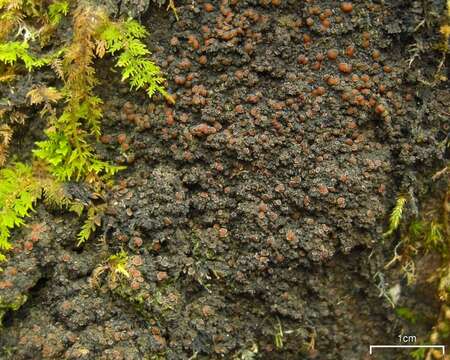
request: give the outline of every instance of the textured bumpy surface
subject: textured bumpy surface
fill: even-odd
[[[95,0],[94,3],[103,6],[108,9],[110,13],[117,16],[120,15],[129,16],[134,18],[139,17],[143,14],[148,10],[150,5],[157,5],[161,7],[165,4],[165,0]]]
[[[175,106],[132,93],[106,70],[110,64],[99,64],[98,71],[104,83],[97,89],[105,99],[105,133],[99,150],[105,158],[127,166],[110,195],[102,229],[82,250],[73,249],[79,224],[69,216],[39,209],[32,226],[16,234],[17,253],[0,276],[0,306],[29,298],[18,311],[4,315],[5,330],[0,341],[1,359],[334,359],[365,359],[369,343],[395,343],[401,327],[383,293],[400,283],[395,275],[383,282],[383,266],[392,258],[394,245],[389,238],[380,246],[386,219],[399,192],[409,193],[419,206],[431,174],[442,165],[444,147],[436,146],[447,136],[450,95],[445,85],[430,86],[441,54],[423,51],[412,61],[411,45],[440,41],[435,29],[414,30],[425,17],[424,3],[429,13],[443,12],[443,3],[402,1],[355,1],[350,9],[334,1],[243,1],[177,2],[180,20],[176,22],[172,13],[153,5],[141,19],[152,33],[149,46],[169,80],[169,91],[177,97]],[[99,265],[122,248],[128,252],[128,276],[115,283],[106,280],[108,270],[96,276]],[[417,327],[414,332],[424,336],[427,330]],[[427,298],[426,288],[416,290]],[[403,292],[398,303],[407,301]],[[149,2],[140,2],[144,11]],[[393,359],[392,354],[378,359]]]

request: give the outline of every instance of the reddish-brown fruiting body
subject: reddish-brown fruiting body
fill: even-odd
[[[351,73],[352,69],[352,65],[347,63],[339,63],[338,68],[340,72],[347,74]]]
[[[341,10],[345,13],[351,13],[353,9],[353,6],[351,2],[342,2],[341,5]]]

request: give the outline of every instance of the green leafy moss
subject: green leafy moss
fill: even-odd
[[[12,246],[9,241],[10,232],[14,227],[24,225],[24,217],[28,217],[33,210],[33,204],[42,196],[41,186],[38,181],[34,178],[31,167],[17,162],[14,166],[0,169],[0,260],[5,260],[5,256],[1,253],[11,249]]]
[[[397,316],[401,317],[406,320],[412,324],[414,324],[417,322],[418,318],[417,314],[414,311],[409,308],[405,307],[398,307],[397,309],[396,307],[396,312]]]
[[[11,301],[6,300],[1,297],[0,298],[0,323],[1,325],[4,315],[9,311],[17,311],[27,300],[27,296],[25,295],[19,295]]]
[[[384,233],[384,236],[388,236],[394,233],[394,232],[398,227],[400,223],[403,213],[404,208],[407,201],[406,197],[402,196],[399,196],[397,200],[394,208],[390,216],[389,225],[387,232]]]
[[[13,228],[21,226],[25,223],[25,219],[30,216],[34,209],[34,205],[39,199],[43,199],[46,204],[50,206],[62,209],[67,209],[76,213],[80,216],[83,212],[85,206],[79,202],[71,199],[65,192],[62,184],[47,173],[41,171],[36,164],[31,166],[18,162],[4,168],[0,169],[0,262],[6,259],[4,253],[13,247],[9,240]],[[92,221],[97,223],[98,210],[94,211],[92,220],[88,209],[87,222]],[[86,240],[92,232],[86,232],[84,224],[83,229],[84,233],[78,237]]]
[[[0,45],[0,61],[8,65],[13,65],[20,60],[24,63],[27,70],[30,71],[36,68],[44,66],[48,63],[48,59],[42,58],[38,58],[33,56],[28,52],[29,48],[29,45],[26,41],[22,42],[15,41],[13,42],[8,42]]]
[[[12,246],[9,240],[13,228],[23,225],[26,219],[33,211],[36,201],[42,199],[50,205],[76,212],[81,217],[86,206],[71,200],[62,190],[62,182],[75,180],[97,185],[124,168],[100,159],[96,152],[96,143],[101,135],[102,101],[94,92],[94,87],[99,83],[95,71],[95,60],[106,55],[117,56],[116,65],[122,72],[122,80],[129,82],[132,89],[144,89],[150,97],[159,92],[169,101],[174,101],[164,88],[164,78],[159,67],[149,58],[150,52],[141,40],[149,34],[140,24],[133,20],[112,22],[104,9],[83,1],[0,0],[0,73],[0,81],[14,77],[14,67],[23,64],[26,71],[33,71],[43,66],[51,66],[63,84],[62,88],[41,86],[30,90],[28,94],[31,105],[44,105],[40,115],[47,117],[46,139],[37,142],[32,154],[44,167],[38,167],[17,163],[3,166],[6,162],[7,149],[13,135],[13,130],[9,123],[3,123],[5,112],[0,112],[0,206],[0,260],[5,260],[5,254]],[[72,18],[72,38],[65,41],[61,47],[52,53],[38,56],[39,44],[44,45],[59,26],[66,15]],[[78,236],[78,245],[86,241],[100,224],[104,205],[90,205],[87,210],[85,222]]]
[[[147,93],[151,97],[157,92],[161,93],[167,99],[172,102],[174,101],[164,88],[163,84],[165,80],[161,73],[160,68],[147,57],[150,53],[146,46],[140,39],[148,36],[148,32],[137,22],[131,19],[124,22],[109,22],[101,29],[99,38],[103,41],[99,43],[98,53],[102,54],[103,50],[112,55],[120,52],[116,64],[122,71],[122,80],[128,80],[132,89],[146,89]]]
[[[50,20],[50,23],[54,26],[58,25],[63,17],[67,15],[69,11],[69,3],[66,1],[56,1],[49,5],[48,11],[48,15]]]
[[[77,237],[78,239],[78,246],[88,240],[93,232],[95,231],[97,227],[101,225],[101,219],[105,209],[105,205],[99,205],[97,206],[93,205],[88,208],[87,212],[87,216],[82,228]]]

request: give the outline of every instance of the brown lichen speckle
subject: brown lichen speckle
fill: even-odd
[[[296,236],[293,230],[288,230],[286,234],[286,240],[290,242],[294,242],[292,241],[296,240]]]
[[[352,68],[353,68],[351,64],[345,63],[339,63],[338,67],[339,71],[343,73],[348,74],[352,72]]]
[[[156,277],[159,282],[161,282],[167,279],[168,277],[168,276],[167,272],[163,271],[159,271],[158,273],[157,271]]]
[[[353,4],[350,2],[342,2],[340,6],[341,10],[345,13],[351,13],[353,10]]]
[[[336,49],[329,49],[327,52],[327,56],[329,60],[336,60],[339,54],[339,51]]]
[[[205,3],[204,5],[204,9],[206,12],[210,12],[214,11],[214,6],[210,3]]]
[[[219,231],[219,236],[220,238],[224,238],[228,236],[228,230],[225,228],[220,228]]]

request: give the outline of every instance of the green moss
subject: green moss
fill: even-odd
[[[0,323],[1,325],[4,315],[9,311],[17,311],[27,300],[27,296],[22,294],[11,300],[5,300],[4,298],[0,297]]]
[[[396,311],[397,316],[398,316],[406,320],[412,324],[416,324],[418,320],[418,316],[412,309],[405,307],[397,307],[395,313]]]
[[[400,224],[401,219],[402,219],[404,208],[406,204],[407,200],[407,198],[403,196],[399,196],[397,199],[396,204],[390,216],[388,229],[384,234],[384,236],[388,236],[392,234],[396,231]]]
[[[437,297],[441,300],[441,309],[436,315],[437,321],[430,334],[429,343],[434,344],[448,341],[450,333],[450,241],[449,225],[450,199],[450,178],[442,178],[448,175],[448,171],[440,171],[433,176],[434,182],[439,179],[442,191],[437,191],[423,201],[421,213],[399,232],[401,249],[394,259],[402,264],[402,269],[408,278],[414,279],[421,275],[415,273],[418,267],[414,265],[418,258],[433,252],[442,262],[432,270],[433,276],[426,279],[431,283],[436,284]],[[389,229],[387,233],[391,233],[397,229],[401,218],[405,201],[398,201],[392,214]],[[414,324],[418,321],[417,315],[410,309],[404,307],[396,309],[396,314]],[[431,353],[417,351],[412,356],[417,359],[421,359],[425,356],[431,356]]]
[[[43,86],[31,89],[28,94],[32,106],[44,105],[40,115],[47,117],[47,127],[44,132],[46,139],[37,143],[32,155],[45,164],[36,175],[35,167],[19,163],[4,166],[7,160],[8,147],[14,132],[15,114],[0,109],[0,215],[0,251],[4,252],[12,248],[9,239],[11,229],[24,224],[24,219],[32,212],[34,203],[41,198],[46,185],[69,181],[84,181],[96,188],[102,188],[105,181],[124,168],[100,159],[96,152],[96,143],[101,135],[102,119],[102,100],[94,92],[94,87],[100,82],[95,73],[95,61],[107,55],[117,56],[116,65],[122,71],[122,80],[129,82],[132,89],[144,89],[151,98],[156,92],[161,94],[171,103],[173,99],[164,88],[165,79],[160,69],[149,57],[150,52],[142,41],[149,33],[135,20],[115,21],[110,19],[105,9],[82,1],[58,1],[48,2],[37,0],[0,0],[0,81],[12,80],[18,68],[30,72],[45,66],[51,66],[64,85],[59,89]],[[73,35],[69,40],[64,39],[62,45],[49,55],[43,53],[41,48],[61,24],[64,17],[71,17],[71,31],[64,27],[63,31]],[[79,245],[88,239],[100,223],[103,206],[92,206],[88,209],[86,220],[78,236]],[[64,200],[62,205],[82,215],[83,207]],[[63,195],[59,191],[55,199],[62,201]],[[0,261],[6,257],[0,252]],[[38,30],[36,24],[43,24]]]

